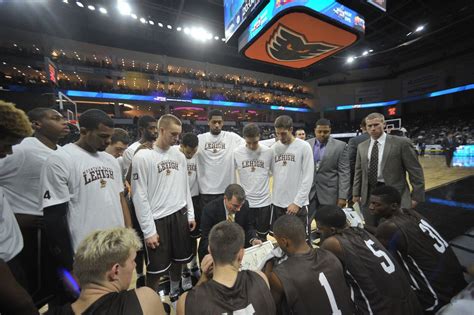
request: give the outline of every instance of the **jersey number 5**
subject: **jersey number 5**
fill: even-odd
[[[385,272],[389,274],[393,273],[395,271],[395,267],[389,256],[383,251],[374,249],[373,246],[375,243],[371,240],[370,239],[365,241],[366,246],[369,248],[376,257],[383,257],[385,261],[381,263],[381,265]]]
[[[331,287],[325,275],[321,272],[319,275],[319,281],[321,285],[324,289],[325,290],[329,300],[331,309],[333,315],[341,315],[342,313],[340,309],[338,309],[336,301]]]
[[[433,245],[436,250],[440,253],[444,253],[446,249],[449,245],[429,223],[422,219],[421,218],[419,225],[420,229],[425,233],[427,232],[428,233],[430,237],[434,239],[436,243]]]

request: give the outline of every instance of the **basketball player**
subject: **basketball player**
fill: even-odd
[[[21,275],[20,270],[16,257],[23,247],[23,239],[12,209],[7,200],[2,186],[0,186],[0,220],[1,224],[0,233],[0,277],[1,281],[0,290],[0,313],[11,314],[23,314],[28,315],[39,314],[33,303],[32,299],[21,285],[17,282]],[[14,104],[0,101],[0,168],[3,167],[4,158],[8,155],[12,154],[12,146],[16,145],[33,133],[30,122],[24,112],[15,108]]]
[[[199,141],[199,148],[197,158],[197,171],[201,202],[202,209],[208,203],[218,197],[222,196],[227,186],[234,182],[234,170],[233,152],[238,146],[245,143],[243,139],[238,135],[232,132],[221,131],[224,123],[222,110],[211,110],[208,114],[208,123],[210,131],[206,133],[198,135]]]
[[[116,158],[118,158],[122,157],[125,151],[128,147],[130,140],[129,136],[127,131],[121,128],[114,128],[114,132],[111,138],[111,142],[110,143],[107,147],[105,151],[106,152],[110,154]]]
[[[347,223],[346,215],[342,209],[335,205],[320,206],[316,214],[317,227],[322,233],[323,241],[321,247],[330,251],[338,257],[344,267],[346,279],[351,287],[354,294],[354,301],[358,314],[397,314],[401,315],[410,314],[422,314],[422,310],[414,293],[400,265],[392,258],[390,254],[375,237],[361,228],[349,227]]]
[[[177,315],[210,314],[275,314],[275,306],[268,285],[267,278],[261,271],[239,270],[244,253],[244,231],[236,222],[222,221],[212,228],[209,237],[209,254],[204,257],[201,265],[203,273],[196,287],[182,295],[178,303]]]
[[[306,141],[293,137],[293,122],[291,117],[282,114],[275,121],[274,126],[278,141],[272,147],[274,159],[273,164],[273,181],[272,202],[273,206],[272,217],[272,221],[285,214],[295,215],[299,217],[306,226],[308,222],[308,216],[309,194],[313,181],[314,165],[312,150],[310,145]]]
[[[103,152],[110,143],[110,139],[113,133],[113,121],[104,111],[94,109],[83,112],[79,119],[81,134],[77,142],[68,144],[51,154],[47,159],[42,169],[40,177],[40,188],[46,233],[53,255],[64,268],[72,270],[73,256],[81,241],[92,231],[112,227],[123,227],[125,223],[130,224],[130,216],[127,204],[123,196],[123,187],[120,168],[116,159],[109,154]]]
[[[199,194],[199,188],[197,180],[197,172],[196,159],[195,155],[198,148],[198,137],[192,133],[187,133],[182,136],[182,138],[179,150],[183,153],[186,158],[187,166],[187,171],[191,196],[193,205],[196,225],[195,229],[190,233],[192,244],[193,253],[194,255],[192,261],[188,264],[191,266],[185,266],[182,277],[182,287],[185,291],[192,288],[191,273],[196,279],[200,279],[200,272],[197,263],[197,239],[201,237],[200,223],[201,217],[201,212]]]
[[[21,143],[13,147],[13,154],[6,158],[0,170],[0,184],[4,189],[5,194],[14,212],[22,233],[24,243],[24,247],[18,258],[25,273],[28,284],[28,290],[36,302],[40,300],[53,292],[52,278],[55,279],[55,273],[50,256],[46,238],[44,232],[43,212],[40,207],[41,201],[39,188],[41,169],[49,155],[59,148],[57,142],[69,133],[69,129],[63,116],[55,110],[46,108],[36,108],[27,113],[34,130],[34,136],[25,138]],[[41,265],[43,270],[38,270]]]
[[[286,256],[279,260],[273,259],[266,262],[265,273],[269,280],[272,293],[276,303],[282,314],[353,314],[354,308],[351,298],[350,290],[346,283],[341,263],[332,253],[324,249],[313,249],[306,242],[306,225],[294,215],[283,215],[274,222],[274,234],[279,246]]]
[[[141,138],[137,141],[133,143],[124,151],[123,156],[123,169],[126,170],[125,174],[127,173],[131,163],[135,152],[140,145],[144,145],[152,149],[153,144],[158,136],[157,120],[151,116],[146,115],[139,118],[138,121],[138,128]]]
[[[306,140],[306,134],[304,129],[297,129],[295,133],[296,138],[298,138],[302,140]]]
[[[246,145],[239,146],[234,152],[234,161],[240,183],[245,192],[246,198],[249,201],[250,211],[254,212],[258,237],[265,242],[270,227],[271,213],[271,198],[269,185],[273,158],[273,153],[271,149],[263,145],[259,145],[260,135],[259,127],[255,124],[251,123],[246,125],[243,129],[243,134]]]
[[[401,196],[397,189],[390,186],[381,186],[371,191],[369,210],[377,216],[386,219],[377,227],[376,234],[377,238],[384,244],[394,257],[399,258],[411,283],[424,310],[428,312],[434,312],[450,301],[450,299],[466,286],[461,266],[451,247],[426,219],[414,210],[400,208]]]
[[[158,288],[160,276],[169,271],[170,277],[170,302],[176,302],[179,296],[179,287],[183,265],[191,261],[193,254],[189,232],[195,229],[194,211],[188,181],[186,157],[174,146],[179,138],[182,128],[181,121],[174,115],[166,114],[161,117],[158,123],[159,135],[153,150],[141,150],[133,157],[132,166],[132,196],[138,220],[144,235],[148,259],[146,285],[154,290]]]

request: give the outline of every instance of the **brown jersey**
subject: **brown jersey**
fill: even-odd
[[[427,220],[414,210],[402,209],[402,213],[394,215],[386,221],[393,223],[398,227],[402,241],[407,247],[403,250],[389,247],[388,249],[399,258],[423,308],[428,311],[436,310],[443,305],[449,302],[451,298],[467,285],[464,279],[462,268],[452,249],[449,245],[435,229],[431,226]]]
[[[185,305],[185,311],[186,315],[219,314],[229,314],[250,315],[254,314],[271,315],[276,313],[274,301],[269,288],[261,276],[252,271],[245,270],[238,273],[234,286],[230,288],[211,280],[198,286],[193,288],[187,295]]]
[[[396,314],[405,315],[422,313],[421,308],[400,265],[374,236],[362,229],[358,228],[346,228],[333,236],[339,241],[342,248],[342,257],[339,257],[343,264],[347,279],[354,293],[354,300],[358,314]]]
[[[288,258],[274,268],[273,271],[281,282],[284,290],[285,299],[285,303],[288,309],[285,313],[294,314],[353,314],[354,308],[350,295],[350,291],[343,274],[343,269],[339,260],[329,251],[322,249],[313,249],[305,254],[299,254],[288,256]]]

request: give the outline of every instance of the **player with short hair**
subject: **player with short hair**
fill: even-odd
[[[201,237],[201,227],[200,229],[201,212],[199,192],[199,188],[197,178],[196,151],[197,153],[199,140],[196,134],[190,133],[185,133],[182,137],[180,146],[179,148],[186,158],[187,166],[187,171],[191,196],[193,204],[196,227],[190,234],[192,243],[192,247],[194,255],[191,262],[189,264],[189,268],[185,265],[182,276],[182,286],[185,291],[192,288],[191,273],[195,278],[199,279],[200,273],[197,263],[197,239]]]
[[[336,256],[324,249],[313,249],[306,243],[306,227],[300,219],[293,215],[283,215],[274,222],[274,235],[283,254],[279,259],[270,259],[265,266],[265,273],[268,277],[272,293],[276,303],[282,314],[354,314],[354,308],[351,298],[350,290],[345,280],[342,266]]]
[[[317,225],[322,234],[322,240],[321,248],[329,250],[338,257],[344,267],[346,279],[351,287],[354,294],[354,303],[359,314],[421,314],[422,310],[415,295],[411,289],[410,285],[402,269],[398,263],[376,238],[362,228],[348,226],[345,212],[336,205],[327,205],[319,208],[316,214]]]
[[[305,130],[300,128],[295,131],[295,137],[300,139],[302,140],[306,140],[306,135]]]
[[[0,171],[0,185],[4,188],[4,192],[14,212],[22,233],[24,243],[24,247],[18,258],[25,273],[28,284],[27,290],[32,294],[35,301],[41,300],[53,292],[56,288],[56,283],[50,278],[55,278],[55,271],[48,247],[47,239],[44,234],[43,212],[40,206],[42,202],[39,189],[41,169],[49,155],[59,148],[58,141],[69,133],[69,129],[63,116],[54,109],[37,107],[27,113],[34,130],[34,136],[25,138],[20,144],[13,146],[13,154],[4,159]]]
[[[127,131],[125,129],[119,128],[114,128],[114,132],[111,138],[111,142],[108,146],[105,151],[110,154],[116,158],[118,158],[122,157],[130,142],[130,138]]]
[[[243,136],[246,144],[240,146],[234,150],[234,162],[240,184],[245,191],[246,197],[249,203],[250,209],[254,214],[256,221],[256,227],[258,235],[261,240],[265,241],[270,228],[271,212],[270,178],[273,161],[273,151],[269,148],[263,145],[259,144],[260,136],[260,129],[255,123],[249,123],[243,129]]]
[[[173,303],[178,300],[182,266],[192,260],[193,254],[189,232],[195,229],[194,211],[188,182],[186,157],[174,145],[178,141],[182,128],[182,123],[175,115],[167,114],[161,117],[158,123],[159,136],[152,150],[141,150],[133,157],[132,168],[132,196],[138,220],[144,235],[148,259],[146,285],[156,290],[159,283],[160,276],[169,270],[170,278],[170,299]]]
[[[55,308],[50,307],[47,315],[92,314],[109,314],[124,315],[135,314],[140,315],[165,314],[161,300],[157,293],[146,287],[129,290],[134,270],[134,259],[137,251],[141,246],[141,241],[132,229],[124,228],[115,228],[96,231],[86,237],[79,246],[74,261],[74,273],[81,286],[81,292],[79,297],[74,303]]]
[[[157,121],[153,116],[146,115],[139,118],[137,123],[138,127],[139,134],[141,135],[139,140],[133,143],[124,151],[123,156],[123,169],[126,170],[125,174],[127,173],[130,167],[131,162],[136,150],[142,145],[152,149],[153,144],[158,136]]]
[[[314,166],[312,150],[310,145],[306,141],[293,137],[293,121],[291,117],[283,115],[276,118],[274,124],[275,132],[279,140],[272,147],[274,160],[273,163],[272,218],[273,223],[279,217],[285,214],[289,214],[298,216],[306,226],[308,223],[308,215],[309,195],[313,180]]]
[[[451,247],[431,224],[415,210],[400,208],[401,198],[399,191],[395,188],[390,186],[381,186],[371,191],[369,210],[373,215],[386,219],[376,228],[376,236],[380,241],[400,262],[409,279],[421,305],[425,311],[435,312],[442,306],[448,303],[450,299],[467,285],[463,276],[463,270]]]
[[[130,224],[130,216],[127,204],[123,195],[123,186],[120,168],[116,159],[109,154],[103,152],[109,144],[113,131],[114,121],[103,111],[96,109],[84,111],[79,118],[79,122],[81,133],[80,138],[77,142],[68,144],[51,154],[47,159],[42,169],[40,177],[40,187],[46,232],[53,255],[64,268],[72,270],[73,256],[80,243],[91,231],[113,227],[123,227],[125,223]]]
[[[224,123],[222,110],[210,110],[208,113],[208,123],[210,131],[206,133],[198,135],[199,141],[199,148],[197,158],[197,171],[201,202],[201,208],[211,201],[221,196],[224,192],[227,186],[233,182],[235,173],[233,157],[233,151],[240,145],[245,143],[243,139],[235,133],[222,130]]]
[[[261,272],[248,270],[238,271],[244,255],[244,245],[245,235],[243,229],[235,222],[224,221],[215,225],[211,230],[209,237],[209,254],[204,257],[201,266],[203,271],[200,281],[192,290],[183,294],[178,302],[177,315],[210,314],[222,314],[226,313],[239,314],[275,314],[275,306],[268,285],[267,277]]]
[[[16,259],[23,247],[23,240],[22,235],[12,209],[6,197],[2,186],[0,186],[0,220],[1,224],[0,233],[0,278],[2,283],[0,286],[0,313],[11,314],[15,314],[36,315],[38,312],[31,298],[23,287],[17,282],[21,275],[17,271],[21,270],[18,266]],[[24,112],[16,108],[14,104],[5,102],[0,100],[0,170],[3,166],[4,157],[13,153],[12,147],[33,133],[30,122]]]

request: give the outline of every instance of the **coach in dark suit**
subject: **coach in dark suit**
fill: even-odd
[[[443,139],[442,146],[444,150],[445,154],[446,164],[449,167],[451,167],[452,159],[453,159],[454,153],[459,145],[457,139],[453,136],[453,132],[450,131],[445,139]]]
[[[245,193],[242,187],[237,184],[231,184],[225,189],[224,196],[216,199],[207,204],[203,209],[201,219],[201,238],[198,251],[200,260],[208,253],[208,239],[210,231],[214,225],[225,220],[237,223],[245,230],[245,247],[248,247],[263,243],[257,238],[257,234],[255,226],[255,217],[252,211],[250,211],[249,204],[245,199]]]
[[[360,128],[362,132],[361,134],[350,139],[348,143],[348,151],[350,171],[350,188],[349,192],[348,201],[349,206],[353,205],[352,204],[352,187],[354,180],[355,168],[357,152],[357,148],[359,144],[365,141],[370,138],[369,134],[366,131],[366,126],[365,117],[361,120]]]
[[[365,221],[370,225],[376,225],[376,219],[368,212],[369,199],[370,191],[380,185],[388,185],[396,188],[402,196],[401,206],[404,208],[414,208],[420,202],[424,201],[425,195],[424,174],[411,141],[407,138],[398,136],[387,135],[384,131],[385,120],[383,115],[378,113],[372,113],[366,117],[367,128],[370,138],[358,145],[353,188],[353,202],[360,202]],[[407,173],[412,187],[411,193],[407,180]]]

